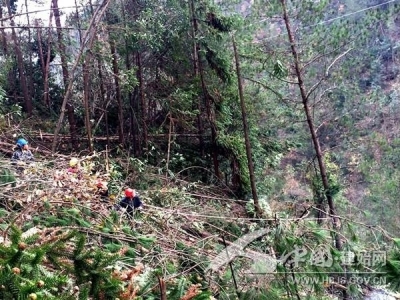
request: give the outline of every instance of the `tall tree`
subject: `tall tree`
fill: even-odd
[[[147,101],[145,98],[143,73],[142,56],[139,50],[136,53],[136,60],[137,72],[136,76],[138,80],[139,98],[140,99],[141,113],[142,136],[143,143],[142,147],[137,147],[137,154],[140,155],[142,151],[140,150],[144,148],[148,150],[148,144],[149,144],[148,140],[147,115],[148,110],[147,105]]]
[[[198,22],[197,17],[195,13],[195,5],[194,0],[189,0],[189,4],[191,19],[191,34],[193,42],[192,54],[193,68],[193,74],[196,79],[199,75],[199,56],[200,46],[197,37],[199,30]],[[194,104],[198,111],[197,118],[197,124],[199,139],[200,150],[200,154],[203,158],[204,154],[204,128],[203,121],[202,117],[203,111],[202,99],[200,97]]]
[[[6,33],[4,29],[3,9],[3,8],[2,4],[1,6],[0,4],[0,31],[1,35],[2,45],[3,54],[6,55],[8,51],[7,50],[7,38]]]
[[[64,97],[61,108],[61,112],[55,129],[53,142],[52,147],[52,152],[56,151],[58,139],[58,135],[62,125],[64,118],[64,113],[69,99],[72,92],[72,88],[76,70],[80,62],[80,60],[85,50],[87,49],[88,45],[92,45],[92,42],[95,37],[96,27],[100,22],[110,2],[110,0],[105,0],[98,6],[90,20],[88,27],[83,38],[83,44],[81,45],[74,64],[71,71],[71,77],[68,84]]]
[[[92,129],[91,127],[90,117],[89,100],[91,92],[90,91],[90,72],[89,67],[91,64],[91,51],[87,51],[82,63],[83,81],[83,102],[84,112],[85,126],[86,132],[88,139],[88,148],[90,152],[93,152]],[[78,28],[79,38],[81,44],[83,44],[81,22],[79,14],[77,1],[75,0],[75,9],[76,7],[75,16]],[[90,50],[93,47],[91,43],[89,46]],[[95,40],[96,39],[92,39],[92,43]]]
[[[101,112],[97,122],[93,129],[93,135],[97,134],[96,133],[96,130],[105,115],[106,122],[108,113],[107,109],[109,102],[110,101],[106,101],[106,97],[105,82],[103,71],[102,69],[103,61],[100,51],[95,51],[96,66],[96,70],[97,72],[100,91],[100,108]],[[107,148],[108,146],[109,148],[109,134],[107,121],[106,123]],[[93,14],[94,16],[94,10],[93,5],[91,0],[89,2],[89,8],[92,16]],[[96,35],[94,41],[97,46],[95,47],[100,47],[98,35]]]
[[[117,50],[117,40],[118,34],[114,31],[113,26],[119,23],[119,17],[112,11],[108,11],[106,14],[106,19],[108,27],[108,39],[111,57],[111,61],[113,73],[114,89],[116,101],[118,112],[118,139],[120,144],[123,145],[125,140],[124,133],[124,105],[123,96],[121,92],[121,85],[119,61],[119,54]]]
[[[43,63],[44,63],[43,67],[44,85],[44,101],[50,108],[49,80],[50,70],[50,66],[52,47],[52,28],[53,12],[53,8],[52,10],[53,5],[51,2],[50,5],[49,23],[48,30],[47,49],[46,53],[48,54],[43,58]],[[38,40],[41,46],[41,32],[38,28]]]
[[[135,70],[136,81],[133,87],[128,90],[127,93],[130,105],[129,113],[130,125],[129,134],[134,155],[140,156],[142,154],[143,150],[148,148],[148,127],[147,123],[148,115],[148,109],[147,100],[145,94],[145,81],[143,77],[144,73],[143,68],[142,54],[143,42],[129,35],[125,35],[123,43],[124,47],[121,52],[124,53],[126,72],[130,73]],[[123,27],[127,32],[130,30],[129,25],[137,23],[137,19],[142,10],[146,9],[146,6],[142,6],[136,1],[121,1],[121,11]]]
[[[25,0],[26,18],[27,22],[28,40],[29,42],[32,41],[31,27],[30,14],[28,7],[28,0]],[[28,51],[29,63],[26,67],[27,73],[28,74],[33,74],[33,66],[32,51]],[[33,80],[33,76],[27,76],[27,83],[28,89],[29,91],[33,91],[35,87],[34,86]]]
[[[69,79],[68,61],[66,52],[65,41],[63,34],[59,8],[58,7],[58,0],[52,0],[52,7],[54,14],[55,21],[58,40],[58,47],[61,60],[62,73],[63,75],[64,89],[68,88],[70,77]],[[74,105],[73,105],[69,99],[66,104],[68,120],[70,128],[70,132],[72,147],[76,150],[78,143],[77,136],[77,131]]]
[[[44,54],[42,38],[42,29],[40,25],[39,27],[39,21],[37,18],[34,23],[36,28],[37,28],[36,32],[36,36],[38,44],[38,53],[41,69],[43,76],[45,76],[45,72],[46,68],[47,56],[45,59]],[[43,97],[44,103],[48,106],[49,106],[49,102],[47,98],[46,97],[46,93],[44,93],[44,99]]]
[[[118,54],[116,50],[115,40],[110,35],[110,39],[109,41],[112,60],[113,73],[114,81],[114,85],[116,96],[116,100],[118,108],[118,119],[119,123],[118,128],[119,143],[122,144],[124,143],[124,108],[123,101],[121,93],[120,80],[120,76],[118,63],[119,59],[118,58]]]
[[[333,199],[332,190],[328,180],[327,170],[324,159],[319,140],[317,136],[315,127],[309,102],[310,91],[306,91],[302,71],[303,67],[300,60],[298,51],[296,47],[296,42],[293,34],[291,25],[288,14],[285,0],[281,0],[283,12],[283,17],[285,24],[293,58],[295,72],[297,79],[297,83],[300,93],[306,118],[318,163],[319,167],[319,170],[326,198],[328,203],[330,216],[332,218],[333,222],[335,245],[338,250],[342,250],[342,244],[340,234],[340,222],[339,218],[336,214],[335,204]]]
[[[247,117],[243,88],[241,73],[239,57],[237,49],[236,42],[234,36],[232,36],[232,41],[233,47],[236,66],[236,71],[238,83],[239,96],[242,116],[243,127],[246,149],[246,153],[248,165],[250,180],[251,187],[255,210],[258,217],[262,217],[263,213],[261,208],[259,202],[256,185],[256,181],[255,176],[253,159],[249,135],[249,131]]]
[[[202,94],[198,107],[200,117],[204,109],[207,120],[207,124],[211,133],[211,141],[210,154],[212,158],[215,176],[219,179],[222,179],[218,157],[217,137],[218,133],[217,129],[214,106],[215,100],[211,93],[208,85],[206,79],[207,74],[205,69],[206,65],[205,60],[215,53],[204,41],[202,46],[197,40],[199,38],[200,32],[197,19],[202,17],[196,14],[197,9],[194,2],[191,1],[192,22],[194,39],[194,48],[193,54],[197,56],[194,59],[194,71],[198,73]],[[203,127],[203,122],[198,121],[199,130],[199,134],[202,135]],[[205,5],[199,11],[205,11],[209,8],[205,4],[201,3],[200,5]],[[206,55],[201,55],[206,52]],[[208,14],[212,14],[210,11]]]
[[[19,41],[15,29],[15,24],[13,16],[13,12],[11,7],[10,0],[5,0],[9,16],[10,17],[11,31],[14,47],[15,54],[17,58],[18,70],[19,74],[19,78],[24,99],[24,103],[26,111],[28,115],[32,115],[32,109],[33,111],[31,95],[30,96],[27,84],[25,68],[24,67],[24,61],[22,52]]]

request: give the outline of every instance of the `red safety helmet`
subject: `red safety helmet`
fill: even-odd
[[[135,196],[135,190],[134,190],[130,188],[129,188],[125,190],[125,195],[126,197],[130,197],[131,198]]]

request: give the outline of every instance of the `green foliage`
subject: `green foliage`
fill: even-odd
[[[233,23],[234,25],[234,19],[226,16],[219,16],[212,12],[208,12],[207,17],[207,24],[211,27],[215,29],[220,32],[229,32],[232,28]]]
[[[211,68],[212,69],[216,72],[217,76],[224,82],[229,83],[231,82],[231,74],[230,67],[231,69],[230,62],[228,58],[229,57],[221,57],[221,53],[219,53],[216,51],[212,49],[206,44],[204,45],[205,51],[205,56],[207,61]]]
[[[274,65],[273,71],[273,75],[278,78],[283,78],[287,76],[288,74],[288,70],[285,68],[280,60],[277,60],[275,64]]]
[[[4,101],[6,97],[6,93],[2,87],[0,85],[0,104],[3,105],[4,105],[3,101]]]
[[[341,189],[339,180],[340,178],[340,170],[338,165],[332,161],[331,155],[327,154],[324,157],[324,159],[329,187],[329,191],[325,191],[319,171],[319,168],[315,165],[313,170],[309,169],[307,176],[310,181],[312,190],[313,190],[315,202],[318,203],[324,203],[326,194],[332,196],[330,197],[335,197],[339,193]]]
[[[134,89],[139,83],[136,75],[137,69],[136,71],[133,67],[132,69],[125,71],[124,74],[120,74],[121,84],[122,90],[126,92],[128,92]]]
[[[272,215],[272,211],[269,204],[268,205],[268,200],[265,196],[259,198],[259,205],[261,209],[265,215],[267,217]],[[247,201],[246,204],[246,211],[248,212],[249,216],[256,217],[256,214],[254,206],[254,201]]]
[[[238,299],[245,300],[277,300],[282,299],[282,291],[279,290],[274,288],[259,288],[261,289],[255,288],[251,288],[251,289],[240,294],[240,298]]]
[[[2,267],[0,271],[1,299],[26,299],[30,293],[35,293],[39,299],[74,299],[73,294],[80,296],[80,292],[73,291],[72,278],[77,277],[76,286],[81,287],[91,281],[89,295],[99,297],[100,293],[108,298],[121,292],[121,282],[111,277],[111,270],[103,269],[113,264],[116,258],[108,255],[101,251],[83,250],[86,243],[86,237],[75,232],[61,233],[55,230],[53,238],[45,238],[38,235],[34,235],[28,238],[22,238],[22,231],[13,225],[10,229],[10,243],[1,243],[0,248],[0,259]]]
[[[239,282],[249,287],[254,282],[268,286],[268,292],[262,289],[252,288],[245,289],[243,293],[243,299],[265,299],[281,299],[285,295],[292,299],[305,297],[303,290],[308,290],[309,299],[329,299],[324,286],[328,277],[332,281],[334,276],[331,274],[340,274],[338,279],[351,269],[345,271],[340,263],[345,261],[346,250],[356,251],[373,251],[360,244],[349,243],[343,253],[332,248],[330,230],[322,227],[312,220],[304,220],[297,223],[282,219],[271,227],[271,232],[260,240],[255,241],[247,247],[260,252],[262,248],[268,251],[269,247],[273,247],[275,257],[279,259],[276,271],[272,274],[261,274],[254,278],[255,275],[241,275]],[[227,265],[224,274],[219,275],[217,280],[223,299],[228,298],[235,293],[232,283],[232,275]],[[352,264],[351,268],[352,274],[366,271],[363,265]],[[247,264],[240,265],[237,258],[232,263],[237,268],[234,272],[238,276]],[[358,297],[359,291],[351,287],[349,292],[353,297]],[[375,274],[370,268],[371,273],[368,275],[371,279]],[[373,271],[378,271],[379,266],[375,265]],[[319,252],[323,261],[319,261]],[[223,254],[224,249],[220,249]]]
[[[0,171],[0,185],[4,185],[11,184],[14,186],[15,186],[16,180],[15,176],[9,169],[1,168]]]
[[[383,225],[387,231],[396,234],[398,230],[398,222],[396,222],[399,184],[400,173],[397,171],[398,159],[398,150],[399,140],[395,138],[390,143],[382,134],[376,133],[369,137],[369,142],[364,149],[361,149],[361,154],[362,159],[357,166],[357,170],[361,173],[364,179],[368,182],[367,193],[365,196],[365,200],[368,205],[368,211],[372,214],[367,218],[367,223]]]
[[[250,183],[248,166],[245,146],[243,137],[236,136],[232,135],[225,135],[221,133],[217,139],[217,145],[221,147],[226,152],[228,157],[238,162],[239,168],[240,173],[239,173],[241,181],[241,188],[245,191],[250,191]]]
[[[1,62],[0,63],[1,70],[0,75],[0,79],[1,95],[2,95],[0,99],[1,99],[2,102],[6,97],[5,91],[8,84],[7,79],[8,72],[13,68],[14,64],[13,58],[2,56],[3,58]]]
[[[187,289],[188,284],[187,280],[184,278],[180,278],[175,288],[170,292],[169,297],[171,297],[171,299],[178,299],[182,298],[185,293],[186,287]]]
[[[234,174],[232,165],[239,169],[240,196],[250,192],[250,185],[237,87],[233,79],[230,33],[234,31],[238,43],[252,148],[261,205],[276,217],[269,225],[273,230],[272,235],[251,243],[256,250],[272,251],[280,257],[298,247],[313,249],[323,244],[335,259],[340,256],[331,246],[330,227],[317,225],[309,220],[299,220],[280,207],[273,210],[274,199],[285,199],[284,189],[304,188],[307,180],[318,204],[327,195],[333,196],[340,213],[345,212],[342,236],[348,249],[364,249],[366,240],[383,242],[384,238],[367,235],[368,230],[358,224],[344,221],[364,219],[368,224],[384,226],[388,232],[398,232],[399,142],[396,122],[398,113],[397,86],[397,23],[398,7],[389,2],[381,6],[379,1],[342,1],[343,8],[334,1],[291,1],[288,6],[302,68],[303,80],[317,133],[324,153],[330,189],[325,191],[316,165],[304,172],[304,161],[313,160],[314,154],[304,122],[298,90],[288,85],[296,82],[291,73],[293,64],[282,18],[282,9],[280,1],[252,1],[250,9],[244,1],[194,2],[193,17],[187,1],[142,1],[140,7],[126,1],[110,3],[107,13],[107,23],[97,26],[115,43],[120,77],[109,70],[111,59],[108,41],[99,39],[91,50],[98,66],[91,74],[92,117],[96,120],[104,117],[97,133],[117,134],[117,102],[101,103],[100,83],[107,83],[107,92],[116,78],[122,89],[124,120],[129,116],[124,128],[129,151],[111,142],[109,191],[114,197],[127,185],[149,191],[146,196],[150,209],[130,222],[116,212],[104,213],[96,202],[82,203],[84,196],[69,190],[63,199],[44,199],[19,228],[10,228],[9,244],[1,245],[1,285],[6,287],[0,298],[25,298],[34,291],[41,298],[72,299],[72,284],[79,284],[78,299],[101,298],[114,299],[121,290],[121,284],[110,273],[124,250],[123,265],[132,265],[138,256],[158,271],[145,273],[138,296],[147,299],[160,298],[155,290],[156,277],[167,274],[173,278],[167,283],[168,297],[180,299],[194,283],[202,282],[204,290],[193,299],[210,298],[211,290],[219,292],[221,300],[236,297],[230,269],[214,280],[219,286],[215,290],[204,283],[202,272],[210,249],[223,249],[206,238],[194,241],[192,234],[183,241],[179,235],[171,237],[163,234],[181,228],[182,222],[190,223],[194,232],[207,230],[218,236],[223,232],[231,242],[259,224],[250,222],[234,209],[233,201],[223,205],[213,198],[221,192],[198,188],[200,181],[215,183],[209,148],[216,146],[217,160],[227,183]],[[269,280],[265,291],[255,279],[243,284],[242,299],[274,299],[303,297],[302,290],[307,290],[307,299],[323,299],[325,290],[321,284],[306,285],[290,278],[307,278],[306,272],[317,272],[320,277],[342,269],[337,262],[330,268],[314,268],[306,264],[293,267],[289,264],[279,266],[280,274]],[[29,42],[20,34],[21,50],[34,61],[24,61],[29,78],[36,113],[57,117],[64,87],[57,82],[57,76],[50,76],[51,106],[41,104],[44,78],[39,59],[38,31]],[[10,46],[8,56],[2,53],[0,65],[0,117],[5,121],[15,121],[22,111],[18,103],[21,95],[15,59]],[[51,231],[58,225],[66,232],[72,227],[79,230],[65,235],[57,234],[52,240],[48,234],[23,239],[22,232],[34,226]],[[389,258],[386,271],[394,288],[399,288],[399,257],[396,249]],[[83,109],[78,98],[82,91],[81,79],[77,76],[71,101],[76,107],[78,126],[82,125]],[[0,183],[5,186],[16,181],[12,173],[3,168],[0,173]],[[0,217],[14,220],[16,211],[0,210]],[[41,276],[47,288],[39,290],[34,281]],[[234,272],[240,271],[247,262],[235,261]],[[208,139],[212,128],[217,134],[216,145]],[[82,24],[88,24],[89,9],[84,9]],[[29,245],[23,252],[16,246],[22,240]],[[145,151],[143,143],[145,128],[149,134]],[[41,125],[51,131],[54,127],[50,121]],[[162,232],[162,239],[156,239],[149,233]],[[247,213],[253,214],[251,202],[246,202]],[[200,54],[199,64],[194,66],[196,51]],[[19,266],[21,274],[14,274],[12,266]],[[19,202],[27,195],[15,195],[15,201]],[[194,32],[193,21],[197,21],[198,29]],[[51,36],[42,36],[42,40],[51,40]],[[0,224],[4,231],[10,224]],[[77,18],[70,17],[72,27]]]

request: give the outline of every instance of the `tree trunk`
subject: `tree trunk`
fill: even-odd
[[[48,33],[47,50],[47,54],[46,61],[43,67],[44,68],[43,72],[44,80],[44,102],[50,107],[49,85],[50,62],[51,58],[52,42],[52,29],[53,9],[53,5],[51,2],[50,7],[49,26]]]
[[[105,112],[105,124],[106,128],[107,144],[107,149],[110,149],[110,137],[109,139],[110,135],[109,131],[108,114],[106,110]],[[106,95],[107,103],[111,102],[111,98],[110,93],[109,91]]]
[[[260,206],[255,182],[254,167],[252,156],[252,151],[249,136],[249,130],[247,120],[247,116],[245,102],[244,98],[243,87],[241,77],[241,72],[239,58],[236,43],[234,38],[232,35],[232,41],[235,59],[237,80],[238,80],[238,86],[239,94],[241,109],[242,119],[246,149],[246,153],[250,178],[250,182],[254,204],[254,208],[256,213],[258,217],[262,217],[263,212]]]
[[[308,126],[312,140],[315,152],[318,162],[320,175],[329,209],[330,216],[331,216],[333,225],[335,242],[335,246],[338,250],[342,250],[342,244],[339,233],[340,231],[340,221],[336,213],[333,199],[331,192],[324,160],[319,140],[317,136],[311,113],[311,110],[308,102],[308,98],[304,83],[303,76],[301,70],[302,69],[294,38],[287,11],[285,0],[281,0],[283,11],[283,15],[289,40],[291,47],[292,56],[293,56],[295,70],[298,81],[298,85]]]
[[[61,61],[62,71],[63,75],[64,89],[67,89],[69,82],[69,77],[68,64],[66,54],[66,49],[64,43],[61,23],[60,14],[58,7],[58,0],[52,0],[54,15],[55,19],[59,50]],[[68,119],[70,127],[71,143],[73,148],[76,149],[78,144],[76,134],[76,123],[74,109],[74,105],[67,101],[66,106],[68,113]]]
[[[121,144],[123,144],[124,140],[124,125],[123,106],[120,87],[119,78],[119,74],[118,59],[115,47],[115,42],[111,36],[109,42],[110,43],[110,47],[112,58],[112,62],[114,77],[115,90],[116,94],[116,98],[118,106],[118,116],[119,126],[118,125],[119,142]]]
[[[199,76],[199,52],[200,48],[199,44],[196,39],[196,37],[198,30],[198,24],[195,12],[194,0],[190,0],[189,3],[190,7],[190,11],[192,22],[192,29],[193,47],[193,51],[192,55],[193,59],[193,73],[194,77]],[[196,105],[199,112],[197,116],[197,127],[199,136],[200,154],[203,158],[205,154],[204,147],[204,137],[203,139],[204,131],[204,127],[202,117],[202,99],[200,98],[197,102],[198,103],[194,103],[194,108]]]
[[[81,45],[80,49],[77,56],[73,67],[71,73],[72,74],[68,84],[61,108],[61,113],[57,123],[54,135],[54,138],[52,146],[52,152],[54,153],[56,149],[58,139],[58,135],[64,118],[65,111],[67,104],[69,98],[72,91],[72,87],[73,83],[74,75],[83,53],[87,46],[86,40],[91,45],[95,37],[96,26],[100,21],[111,0],[104,0],[102,4],[98,6],[89,23],[87,30],[85,31],[85,35],[83,39],[85,43]]]
[[[104,84],[104,78],[102,70],[102,60],[100,54],[97,52],[95,56],[96,57],[97,71],[99,80],[100,92],[100,96],[101,102],[100,107],[104,107],[98,121],[96,125],[93,129],[92,131],[93,135],[95,135],[97,127],[100,123],[103,116],[105,115],[105,119],[107,120],[107,108],[109,101],[106,102],[106,92]],[[90,0],[89,2],[90,8],[92,15],[94,15],[94,11],[92,1]],[[108,130],[108,126],[106,123],[106,126],[107,130]],[[108,137],[108,131],[107,132],[107,139]],[[107,142],[107,146],[109,147],[109,145]],[[97,36],[96,39],[98,41]]]
[[[26,16],[28,31],[28,40],[30,44],[32,40],[31,30],[31,27],[29,14],[28,5],[28,0],[25,0]],[[26,68],[27,72],[27,74],[32,74],[33,72],[33,65],[32,52],[30,49],[29,54],[29,64]],[[34,94],[34,88],[33,76],[27,76],[27,82],[28,90],[33,92],[32,93]]]
[[[39,27],[39,23],[38,20],[35,20],[35,26],[38,27],[37,30],[37,37],[39,57],[41,68],[41,70],[44,77],[45,71],[45,65],[46,63],[43,51],[42,42],[42,36],[41,27]]]
[[[101,119],[104,115],[107,116],[107,111],[108,101],[106,101],[106,91],[104,85],[104,80],[102,71],[101,66],[101,59],[100,55],[96,55],[97,73],[98,73],[100,89],[100,96],[101,102],[100,107],[103,107],[102,111],[101,116],[97,122],[96,126],[93,129],[93,135],[95,135],[97,128],[100,123]]]
[[[197,67],[194,67],[194,73],[198,69],[198,74],[195,73],[195,76],[199,75],[203,94],[203,98],[200,97],[198,103],[199,114],[197,119],[198,123],[200,142],[200,149],[202,156],[204,151],[202,150],[204,147],[202,139],[203,135],[204,129],[202,121],[202,101],[204,101],[207,115],[211,131],[211,142],[210,153],[213,161],[214,171],[215,176],[221,180],[222,180],[222,176],[220,171],[218,157],[218,151],[216,143],[217,133],[217,128],[216,130],[214,111],[212,105],[212,98],[207,88],[205,81],[204,74],[204,70],[200,54],[200,46],[196,40],[196,36],[199,30],[195,12],[194,0],[191,0],[190,2],[194,36],[195,48],[194,54],[196,55]]]
[[[85,120],[85,124],[88,140],[88,148],[91,153],[93,152],[93,145],[92,132],[90,118],[89,100],[90,96],[89,70],[90,60],[90,54],[87,54],[87,57],[82,65],[83,71],[83,77],[84,95],[84,99]]]
[[[232,175],[231,180],[231,184],[234,190],[237,190],[240,186],[241,185],[240,172],[239,164],[236,158],[234,157],[233,156],[230,162]]]
[[[62,28],[59,9],[58,8],[58,0],[52,0],[52,9],[53,9],[56,26],[56,30],[58,39],[58,45],[60,54],[62,70],[63,76],[64,86],[65,90],[68,85],[69,73],[67,64],[66,51],[63,38]]]
[[[144,93],[144,85],[143,81],[141,56],[139,52],[137,52],[136,58],[137,58],[136,62],[138,67],[137,72],[137,76],[139,84],[139,95],[141,107],[141,113],[142,129],[143,145],[140,145],[138,154],[139,156],[142,148],[143,150],[143,147],[147,149],[148,147],[148,141],[147,122],[147,118],[148,112],[147,105]]]
[[[4,55],[6,55],[8,54],[7,43],[7,38],[4,29],[3,13],[3,9],[1,5],[0,6],[0,28],[1,36],[3,51]]]
[[[89,69],[91,57],[90,51],[87,51],[86,56],[82,64],[83,76],[83,103],[85,114],[85,126],[88,139],[88,148],[91,154],[93,151],[93,147],[92,132],[90,118],[89,99],[90,95],[89,80]],[[77,1],[75,0],[76,17],[78,28],[80,43],[83,44],[81,29],[81,24],[79,14]],[[88,47],[91,48],[92,44]]]
[[[20,47],[18,38],[14,28],[15,24],[14,19],[12,16],[12,12],[9,0],[5,0],[6,4],[10,18],[11,30],[12,37],[14,44],[14,48],[17,59],[18,69],[20,80],[21,88],[23,93],[25,109],[29,117],[32,115],[32,101],[28,90],[24,67],[23,55],[21,50]]]
[[[138,126],[135,126],[135,118],[138,114],[134,104],[135,104],[136,94],[138,94],[138,87],[135,87],[132,93],[131,89],[128,93],[129,107],[129,127],[128,132],[125,133],[128,138],[129,136],[130,149],[131,147],[135,156],[139,151],[139,139],[138,137],[139,133]],[[136,15],[134,8],[134,1],[128,2],[121,0],[121,9],[123,25],[126,31],[130,27],[127,26],[126,17],[126,12],[132,16]],[[132,61],[136,61],[136,51],[129,50],[129,43],[127,38],[124,38],[125,50],[125,64],[126,70],[131,70],[131,57],[133,57]],[[133,4],[132,6],[133,10],[129,10],[132,8],[128,4]]]

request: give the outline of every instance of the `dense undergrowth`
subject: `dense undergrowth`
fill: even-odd
[[[188,182],[180,178],[160,175],[157,169],[135,161],[114,161],[107,158],[104,153],[80,157],[82,178],[66,173],[68,158],[51,158],[39,157],[34,165],[24,166],[24,172],[17,173],[6,156],[1,159],[1,176],[0,212],[2,241],[0,245],[0,298],[5,299],[233,299],[330,299],[341,292],[340,276],[351,271],[370,285],[376,282],[389,285],[398,290],[399,272],[398,241],[380,228],[371,228],[342,218],[344,253],[339,253],[333,246],[328,220],[320,226],[311,215],[312,205],[303,205],[300,211],[292,206],[268,202],[263,198],[266,219],[257,219],[252,214],[251,203],[234,199],[220,186],[204,185],[199,182]],[[145,205],[143,210],[136,212],[132,220],[113,208],[119,197],[126,186],[137,188]],[[348,260],[348,253],[372,253],[379,250],[387,252],[387,260],[367,265],[362,261]],[[365,284],[356,281],[345,288],[356,299],[362,295]],[[108,182],[109,195],[106,199],[98,194],[96,184],[99,180]],[[261,230],[265,232],[245,245],[236,239]],[[325,252],[321,262],[315,255],[319,248]],[[390,282],[377,280],[383,273]],[[366,239],[375,241],[369,244],[363,243]],[[225,248],[231,251],[224,258]]]

